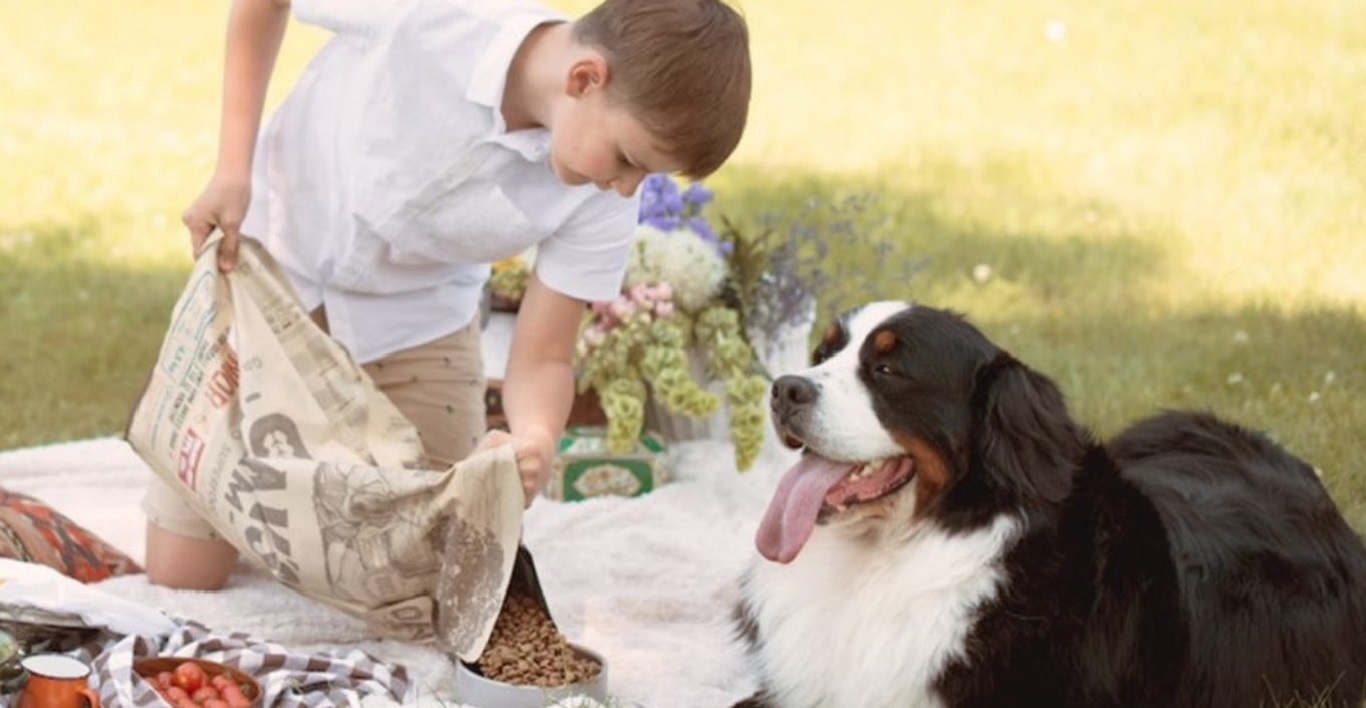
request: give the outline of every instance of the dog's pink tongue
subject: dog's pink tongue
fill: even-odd
[[[851,467],[848,463],[839,463],[808,453],[782,478],[756,534],[756,547],[766,559],[782,563],[789,563],[796,557],[810,536],[825,498],[832,487],[844,477]]]

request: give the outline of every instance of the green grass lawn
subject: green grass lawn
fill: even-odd
[[[1060,381],[1078,416],[1104,434],[1160,407],[1199,407],[1265,430],[1317,467],[1356,528],[1366,526],[1366,232],[1366,4],[1358,0],[1230,0],[1091,3],[1074,0],[995,2],[748,0],[757,81],[751,126],[735,160],[709,182],[719,193],[714,209],[742,222],[799,209],[811,200],[870,194],[877,198],[871,218],[896,245],[896,258],[926,262],[908,283],[854,241],[830,257],[867,275],[866,297],[911,298],[963,311],[1015,354]],[[199,190],[213,165],[225,3],[70,3],[0,5],[0,67],[0,339],[0,450],[117,433],[142,383],[189,265],[179,213]],[[277,101],[322,37],[315,30],[293,27],[273,90]],[[590,3],[561,3],[575,13]]]

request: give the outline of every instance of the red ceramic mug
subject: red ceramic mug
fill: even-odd
[[[37,654],[24,659],[21,664],[30,676],[18,700],[16,708],[83,708],[87,705],[91,708],[100,708],[100,702],[97,694],[89,688],[87,680],[91,670],[89,666],[79,660],[59,654]]]

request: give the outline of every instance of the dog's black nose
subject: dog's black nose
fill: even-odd
[[[811,381],[804,377],[792,375],[785,375],[778,378],[772,385],[771,400],[771,408],[776,413],[783,413],[791,410],[808,406],[816,400],[817,394],[817,389]]]

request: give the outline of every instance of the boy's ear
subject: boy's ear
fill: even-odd
[[[591,50],[575,60],[567,72],[565,92],[570,97],[579,98],[594,90],[602,90],[606,86],[608,79],[608,68],[606,60],[600,53]]]

